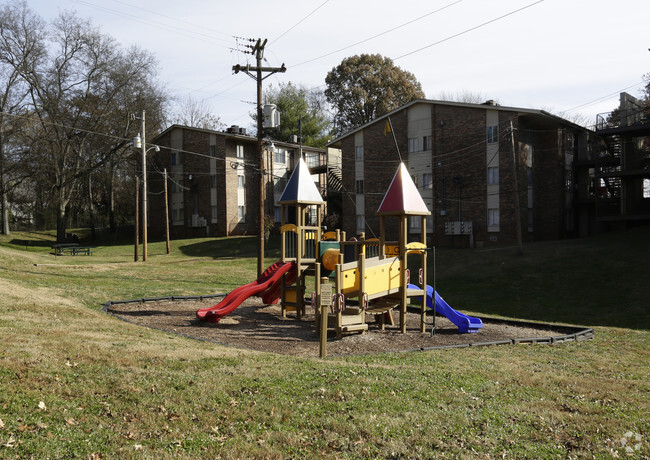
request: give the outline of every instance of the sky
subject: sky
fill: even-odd
[[[429,100],[468,93],[491,99],[504,106],[546,110],[593,126],[597,114],[616,109],[621,90],[640,98],[645,74],[650,74],[650,30],[646,23],[650,13],[649,0],[404,0],[400,2],[383,0],[248,0],[244,2],[217,0],[26,0],[31,9],[47,20],[52,20],[63,10],[73,10],[125,47],[136,45],[153,53],[159,64],[159,79],[176,101],[189,97],[204,103],[225,124],[252,128],[250,113],[255,110],[256,82],[244,73],[233,74],[233,65],[256,64],[253,56],[244,53],[247,39],[267,39],[264,66],[279,67],[284,63],[288,71],[265,78],[264,87],[290,82],[311,89],[325,90],[325,75],[347,57],[360,54],[380,54],[394,60],[395,65],[414,74]]]

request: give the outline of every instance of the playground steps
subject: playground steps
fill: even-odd
[[[392,310],[400,303],[385,297],[380,299],[379,299],[370,305],[366,311],[369,314],[373,314],[375,318],[375,322],[379,323],[382,331],[383,329],[384,331],[386,322],[393,327],[395,324],[392,313]]]
[[[331,327],[335,329],[337,334],[337,338],[341,338],[342,334],[349,332],[361,332],[363,333],[368,330],[368,326],[365,322],[365,313],[361,308],[348,306],[344,311],[339,314],[328,314],[328,327]]]

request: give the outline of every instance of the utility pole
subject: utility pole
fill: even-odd
[[[521,225],[520,198],[518,182],[518,178],[517,157],[515,147],[514,130],[512,121],[510,121],[511,146],[512,154],[512,159],[514,194],[515,216],[515,228],[517,243],[517,254],[521,256],[523,252],[522,232]]]
[[[259,177],[259,202],[258,225],[258,257],[257,272],[259,278],[265,269],[264,264],[264,246],[265,190],[264,178],[265,170],[263,144],[263,125],[262,102],[262,81],[269,76],[275,73],[282,72],[286,72],[286,68],[284,64],[279,68],[263,67],[262,64],[264,49],[268,39],[257,39],[256,44],[246,46],[251,49],[250,54],[256,55],[256,66],[248,66],[235,65],[232,69],[235,74],[241,71],[245,73],[255,80],[257,84],[257,142]],[[262,73],[266,73],[265,77]]]
[[[135,222],[134,227],[135,225],[134,246],[134,262],[138,262],[139,258],[139,186],[140,188],[139,179],[136,172],[136,176],[135,199]]]
[[[147,175],[146,158],[145,113],[143,109],[141,119],[141,124],[142,142],[141,141],[142,154],[143,187],[143,192],[142,203],[143,207],[142,212],[143,255],[142,262],[146,262],[148,257],[148,249],[147,245],[148,241],[147,230]]]
[[[166,241],[166,253],[170,255],[170,242],[169,219],[169,215],[168,196],[167,169],[165,168],[163,173],[164,177],[164,192],[165,214]]]
[[[134,138],[133,143],[134,148],[140,148],[142,156],[143,190],[142,203],[142,223],[143,245],[143,256],[142,260],[146,263],[148,256],[147,215],[148,211],[147,204],[147,174],[146,155],[148,150],[155,149],[156,153],[160,151],[159,147],[155,145],[147,149],[146,143],[145,126],[145,110],[142,110],[141,121],[141,136],[140,133]],[[133,120],[137,118],[135,115],[132,115]]]

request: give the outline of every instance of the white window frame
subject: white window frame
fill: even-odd
[[[490,185],[498,185],[499,183],[499,168],[497,167],[491,167],[491,166],[487,168],[487,184]]]
[[[486,142],[489,143],[498,143],[499,141],[499,136],[498,125],[491,125],[486,127]]]
[[[425,189],[432,189],[433,187],[433,177],[432,173],[423,173],[422,178],[422,188]]]
[[[244,146],[240,144],[237,144],[236,149],[236,157],[242,159],[244,158]]]
[[[355,146],[355,160],[358,161],[363,161],[364,159],[364,148],[361,144],[361,146]]]
[[[365,216],[361,214],[356,216],[357,232],[359,233],[365,231]]]
[[[432,141],[432,136],[430,135],[426,136],[423,136],[422,139],[422,151],[430,151],[432,148],[431,139]]]
[[[417,136],[412,138],[408,138],[408,153],[412,153],[420,151],[419,150],[419,144]]]
[[[274,152],[274,163],[282,164],[286,164],[286,153],[287,153],[285,149],[277,148]]]
[[[498,231],[500,224],[500,208],[489,208],[488,211],[488,231]]]
[[[245,218],[246,212],[245,205],[238,205],[238,221],[241,222],[245,222]]]

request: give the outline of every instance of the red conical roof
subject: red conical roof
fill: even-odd
[[[421,196],[411,178],[403,162],[400,165],[381,203],[377,212],[378,215],[431,215]]]

